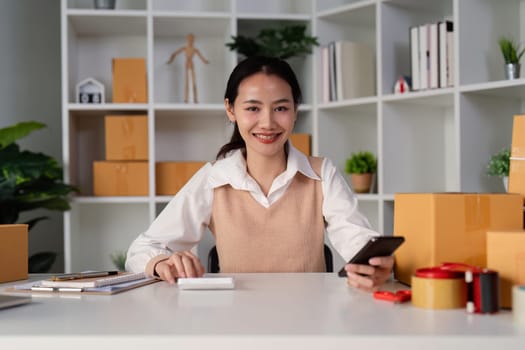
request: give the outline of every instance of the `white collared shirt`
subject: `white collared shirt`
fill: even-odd
[[[142,272],[149,260],[158,255],[192,249],[202,238],[210,222],[215,188],[228,184],[234,189],[248,191],[258,203],[267,208],[282,197],[297,172],[301,172],[305,176],[322,182],[323,200],[322,208],[328,239],[346,262],[361,248],[370,237],[380,235],[371,229],[368,221],[358,210],[357,198],[353,193],[342,175],[330,160],[325,158],[322,164],[320,179],[313,170],[307,157],[296,149],[289,142],[289,151],[286,170],[274,179],[267,196],[263,192],[254,179],[247,173],[246,162],[241,150],[234,150],[228,157],[203,166],[173,198],[145,232],[139,235],[129,248],[126,264],[127,270]]]

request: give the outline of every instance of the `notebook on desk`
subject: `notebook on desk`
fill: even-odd
[[[42,280],[20,284],[7,288],[5,291],[23,293],[58,293],[62,295],[84,294],[103,295],[110,295],[119,293],[157,282],[161,280],[160,279],[143,277],[143,278],[131,281],[123,282],[115,284],[98,287],[87,287],[83,288],[71,287],[46,287],[42,285]]]
[[[14,296],[10,295],[0,294],[0,309],[12,307],[29,303],[32,301],[32,297],[22,296]]]
[[[116,275],[101,277],[84,278],[68,280],[43,280],[41,284],[44,287],[53,287],[57,288],[61,287],[70,288],[96,288],[111,285],[119,284],[125,282],[134,281],[144,279],[145,275],[143,272],[139,273],[127,273],[123,272]]]

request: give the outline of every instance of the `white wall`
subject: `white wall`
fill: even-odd
[[[20,142],[21,147],[51,155],[61,162],[60,71],[60,0],[0,0],[0,128],[22,121],[33,120],[45,123],[48,127],[32,134]],[[53,267],[54,272],[63,271],[63,226],[62,213],[41,210],[27,213],[21,219],[44,215],[48,215],[51,219],[40,223],[30,232],[29,254],[41,251],[53,251],[59,253],[57,261]]]

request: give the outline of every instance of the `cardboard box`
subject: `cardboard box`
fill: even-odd
[[[310,134],[291,134],[290,136],[290,140],[293,146],[306,155],[309,156],[311,155],[311,149]]]
[[[113,85],[113,103],[147,103],[147,83],[146,64],[144,58],[115,58],[112,65]]]
[[[395,195],[394,210],[394,235],[405,236],[406,242],[395,252],[395,275],[398,280],[404,283],[410,284],[411,277],[418,268],[435,266],[445,262],[457,262],[470,264],[482,267],[486,267],[486,231],[491,230],[520,230],[523,226],[522,199],[518,194],[434,193],[404,193]]]
[[[513,231],[489,231],[487,234],[487,267],[498,272],[500,281],[500,307],[510,308],[512,305],[512,289],[513,285],[521,285],[525,284],[525,231],[521,230]]]
[[[106,160],[148,160],[148,121],[147,116],[117,115],[107,115],[105,118],[105,146]]]
[[[510,159],[510,165],[508,183],[508,193],[517,193],[521,195],[525,200],[525,158],[523,159]]]
[[[28,278],[28,225],[24,224],[14,224],[10,225],[0,225],[0,283],[20,280],[24,280]]]
[[[512,138],[511,157],[521,157],[525,158],[525,115],[515,115],[513,121]]]
[[[175,195],[199,169],[207,163],[205,162],[160,162],[156,163],[156,195]]]
[[[94,196],[148,196],[148,162],[143,161],[131,162],[107,161],[94,161],[93,166]]]

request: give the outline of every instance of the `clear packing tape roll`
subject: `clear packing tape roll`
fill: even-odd
[[[524,326],[525,326],[525,285],[517,285],[513,287],[512,294],[512,311],[515,322]]]

